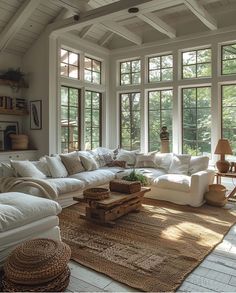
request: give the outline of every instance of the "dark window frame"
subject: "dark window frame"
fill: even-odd
[[[91,107],[89,108],[84,107],[84,110],[88,109],[92,111],[90,112],[91,118],[91,123],[93,119],[93,105],[92,101],[93,97],[93,93],[98,94],[99,94],[99,128],[99,147],[103,146],[102,145],[102,93],[100,92],[89,90],[84,91],[86,92],[90,92],[91,103]],[[92,126],[92,122],[91,125],[90,129],[91,133],[90,138],[91,145],[91,149],[93,149],[93,129],[96,128]],[[85,136],[85,126],[84,128],[84,138]]]
[[[97,84],[101,85],[102,79],[102,61],[98,60],[94,58],[88,57],[90,56],[87,56],[83,57],[91,60],[91,69],[85,67],[85,64],[84,67],[84,81],[87,82],[95,84]],[[96,83],[94,82],[93,73],[99,73],[100,78],[99,79],[99,83]],[[91,74],[91,81],[86,80],[85,77],[85,70],[89,71]],[[100,65],[100,71],[98,71],[94,70],[94,61],[98,62]]]
[[[186,51],[182,51],[181,54],[181,79],[186,80],[192,79],[207,78],[212,78],[212,49],[211,47],[207,47],[205,48],[195,49]],[[204,50],[208,50],[207,49],[211,50],[211,61],[209,62],[197,62],[197,55],[198,51]],[[211,75],[209,76],[202,76],[198,77],[197,73],[198,65],[203,65],[205,64],[210,64],[211,66]],[[183,53],[194,52],[196,53],[196,63],[185,65],[183,63]],[[187,78],[183,76],[184,67],[194,66],[195,64],[196,75],[195,77],[191,77]]]
[[[119,114],[120,126],[120,134],[119,138],[120,144],[121,149],[123,147],[122,142],[122,110],[121,112],[122,106],[122,95],[128,95],[129,97],[129,101],[130,109],[129,114],[130,112],[130,121],[132,122],[133,118],[132,112],[133,114],[132,107],[132,95],[135,94],[139,94],[140,96],[140,101],[141,99],[141,92],[137,91],[134,92],[128,92],[120,93],[119,96],[119,110],[120,116]],[[128,149],[132,150],[132,141],[130,137],[130,148]],[[140,140],[141,138],[141,124],[140,126]],[[130,132],[132,132],[132,123],[131,124]],[[140,109],[140,119],[141,117],[141,107]]]
[[[189,87],[183,87],[181,90],[181,121],[182,139],[182,152],[183,154],[184,146],[184,136],[183,117],[184,110],[183,103],[183,91],[186,89],[195,89],[196,93],[196,117],[198,112],[197,111],[199,108],[197,106],[197,89],[200,88],[209,88],[211,92],[212,90],[212,86],[193,86]],[[196,127],[196,148],[198,146],[197,141],[198,143],[197,137],[198,132],[198,128]],[[205,107],[203,108],[208,108],[212,109],[212,105],[211,103],[211,107]],[[198,156],[197,152],[196,151],[196,156]],[[196,126],[199,125],[196,122]],[[192,109],[190,108],[184,108],[187,109]]]
[[[224,76],[235,75],[236,73],[236,72],[232,73],[223,73],[223,61],[236,60],[236,58],[230,59],[223,59],[223,47],[231,46],[232,45],[236,45],[236,42],[228,44],[222,45],[221,46],[221,75]]]
[[[61,85],[61,89],[64,88],[66,88],[68,92],[68,103],[66,107],[67,107],[68,113],[68,123],[66,127],[68,128],[68,139],[70,136],[70,128],[69,124],[70,118],[70,112],[69,110],[71,106],[70,105],[70,89],[74,89],[77,90],[78,94],[78,104],[77,108],[78,112],[78,118],[77,122],[78,132],[78,150],[82,149],[81,148],[81,90],[77,88],[69,86]],[[70,142],[69,138],[68,141],[68,154],[70,151],[70,146],[69,148]],[[66,106],[61,104],[63,103],[60,103],[60,108],[63,107],[65,107]],[[61,121],[60,123],[60,128],[65,127],[61,125]],[[61,136],[60,138],[61,143],[62,145]],[[75,108],[77,107],[73,106],[71,107]],[[72,151],[74,151],[73,149]]]
[[[67,65],[68,69],[67,67],[67,75],[64,75],[60,74],[60,76],[65,77],[71,78],[74,79],[78,79],[79,81],[80,77],[80,54],[76,52],[63,48],[60,48],[60,53],[61,51],[62,50],[67,51],[68,55],[68,62],[62,62],[61,57],[60,55],[60,67],[62,63],[63,64]],[[77,65],[71,64],[69,62],[69,54],[72,53],[77,55]],[[69,67],[72,66],[77,68],[77,77],[70,77],[69,74]]]
[[[168,82],[173,81],[173,55],[172,53],[170,54],[166,54],[162,55],[152,56],[148,57],[148,83],[163,82]],[[160,69],[150,69],[150,59],[154,59],[152,58],[160,58]],[[163,80],[162,77],[162,70],[165,69],[172,69],[172,79],[168,80]],[[162,67],[162,58],[168,56],[172,56],[172,67]],[[158,81],[150,81],[150,72],[154,72],[152,71],[160,71],[160,80]]]
[[[137,85],[141,84],[141,59],[131,59],[133,60],[129,60],[120,62],[120,77],[119,75],[120,81],[120,85],[122,86]],[[121,67],[123,63],[130,63],[130,70],[129,72],[121,73]],[[140,63],[140,71],[132,71],[132,63],[136,61],[139,61]],[[133,83],[133,80],[132,75],[135,73],[140,73],[140,83]],[[120,78],[124,75],[129,75],[129,77],[130,83],[128,84],[122,84],[121,81],[122,79]]]
[[[150,147],[150,122],[149,115],[150,111],[157,112],[157,110],[151,110],[150,109],[150,102],[149,104],[150,93],[155,92],[160,92],[160,108],[158,110],[160,110],[160,129],[163,126],[167,126],[168,128],[168,125],[162,125],[162,110],[172,110],[173,113],[173,103],[172,105],[172,109],[170,109],[162,108],[162,97],[161,99],[162,92],[167,91],[172,91],[172,99],[173,97],[173,89],[168,89],[152,90],[148,91],[148,150],[149,152],[151,148]],[[170,140],[170,143],[172,143],[172,140]],[[173,121],[172,122],[173,124]]]

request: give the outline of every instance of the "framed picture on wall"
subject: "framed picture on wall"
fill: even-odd
[[[40,100],[36,100],[34,101],[30,101],[30,128],[33,130],[38,130],[42,129],[42,101]]]

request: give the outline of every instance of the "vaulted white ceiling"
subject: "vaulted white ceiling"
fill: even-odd
[[[172,39],[188,35],[221,29],[230,26],[236,26],[236,0],[126,0],[0,0],[0,52],[4,51],[19,55],[24,55],[34,42],[46,28],[50,28],[54,32],[60,33],[69,32],[106,48],[113,49],[143,44],[151,42],[157,42],[166,39]],[[129,7],[136,7],[140,10],[135,13],[128,13]],[[79,14],[79,18],[75,21],[72,17]]]

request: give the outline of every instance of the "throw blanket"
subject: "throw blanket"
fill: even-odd
[[[45,180],[41,179],[37,179],[29,177],[3,177],[1,178],[0,179],[0,192],[3,193],[3,192],[18,191],[20,192],[21,188],[25,187],[29,187],[37,188],[42,194],[43,197],[54,200],[58,198],[58,194],[56,190]]]

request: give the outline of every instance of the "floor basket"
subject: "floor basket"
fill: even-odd
[[[218,206],[220,207],[224,206],[227,202],[227,197],[225,196],[226,192],[226,187],[220,184],[211,184],[213,185],[209,185],[209,191],[205,193],[205,198],[207,203],[214,206]]]

